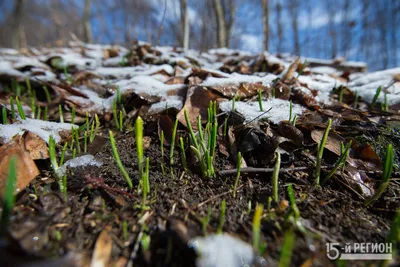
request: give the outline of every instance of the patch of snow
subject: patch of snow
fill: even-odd
[[[99,167],[103,165],[103,163],[95,159],[96,158],[92,155],[88,154],[89,155],[80,156],[69,160],[64,163],[57,171],[58,176],[64,176],[67,170],[67,169],[78,168],[78,167],[91,166]]]
[[[251,266],[255,260],[256,256],[252,247],[248,244],[227,234],[222,234],[218,235],[211,235],[204,237],[196,237],[189,241],[188,245],[194,249],[199,256],[196,261],[196,266],[201,267],[234,267]]]
[[[61,137],[59,133],[63,131],[69,131],[73,128],[71,127],[78,128],[78,126],[73,124],[67,123],[60,123],[40,120],[27,118],[26,120],[21,120],[17,121],[12,124],[0,125],[0,139],[1,137],[5,143],[12,139],[13,136],[19,133],[21,134],[25,131],[29,131],[34,133],[47,142],[49,141],[49,137],[52,135],[56,142],[57,143],[61,141]]]
[[[336,69],[332,67],[326,66],[323,66],[319,67],[314,67],[310,68],[310,71],[314,73],[324,74],[333,75],[338,73],[337,69]]]
[[[142,75],[150,75],[161,71],[165,71],[168,75],[173,75],[174,71],[174,69],[172,66],[165,64],[161,65],[157,65],[153,66],[147,65],[141,65],[133,67],[101,67],[96,69],[97,74],[101,75],[101,76],[124,77],[130,77]]]
[[[234,73],[230,75],[225,73],[226,78],[220,78],[210,77],[208,78],[199,85],[201,86],[210,87],[215,86],[219,86],[234,85],[238,86],[242,83],[255,83],[262,82],[263,85],[266,86],[271,84],[273,80],[277,78],[278,77],[272,74],[268,74],[265,76],[261,77],[253,75],[244,75],[236,73]]]
[[[182,109],[183,105],[183,98],[179,96],[170,96],[166,98],[161,100],[160,102],[152,104],[149,110],[148,111],[149,114],[154,114],[159,113],[167,109],[168,108],[174,108],[178,110]]]
[[[8,75],[14,77],[24,77],[24,73],[23,73],[19,71],[14,69],[9,61],[3,61],[3,60],[0,56],[0,75]]]
[[[255,119],[257,120],[266,119],[276,124],[284,120],[288,120],[290,112],[290,102],[285,100],[275,98],[266,101],[262,101],[263,111],[260,111],[259,103],[258,101],[248,102],[242,102],[240,101],[235,103],[235,110],[244,116],[246,123]],[[303,112],[303,107],[297,104],[292,104],[292,116],[300,116]],[[228,112],[232,111],[232,101],[226,101],[221,103],[220,104],[220,109],[224,112]],[[273,108],[268,112],[264,112],[270,109]]]

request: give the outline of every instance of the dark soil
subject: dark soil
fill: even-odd
[[[148,210],[141,211],[141,196],[137,195],[136,188],[139,184],[135,138],[133,133],[116,134],[117,147],[122,161],[134,183],[134,190],[126,191],[127,186],[113,158],[108,138],[100,138],[88,149],[97,152],[94,156],[104,164],[99,168],[89,167],[76,169],[68,177],[68,200],[64,201],[45,162],[37,162],[42,168],[41,176],[36,178],[27,189],[19,194],[12,218],[9,240],[12,244],[6,249],[0,250],[1,266],[14,266],[18,263],[26,265],[73,265],[72,252],[82,255],[81,262],[89,264],[97,238],[106,227],[110,229],[113,241],[112,266],[122,266],[133,260],[133,266],[194,266],[195,254],[185,245],[190,238],[204,234],[202,220],[211,210],[211,220],[206,229],[208,234],[216,232],[220,219],[221,202],[225,199],[227,208],[223,230],[247,242],[252,243],[252,221],[255,204],[262,203],[266,209],[271,192],[271,174],[242,175],[236,199],[231,194],[235,177],[200,178],[194,166],[191,172],[184,172],[177,149],[175,156],[175,165],[169,166],[167,157],[161,158],[160,140],[153,130],[145,133],[152,139],[150,145],[145,152],[145,156],[150,158],[150,178],[151,194],[147,199]],[[393,202],[400,193],[400,188],[397,181],[391,183],[389,188],[373,207],[364,209],[362,199],[348,187],[346,182],[335,177],[322,187],[315,188],[311,169],[307,172],[285,173],[280,175],[279,196],[281,200],[288,200],[287,183],[293,183],[298,207],[301,215],[301,223],[306,231],[296,230],[292,266],[335,266],[326,256],[326,243],[385,242],[396,209],[400,208],[397,201]],[[272,203],[267,217],[262,221],[263,239],[268,246],[262,256],[271,266],[278,264],[285,231],[292,226],[285,218],[287,203]],[[231,169],[236,167],[233,161],[220,153],[216,161],[217,170]],[[307,164],[310,160],[296,152],[295,159],[284,161],[282,168]],[[151,235],[151,244],[147,251],[141,248],[137,237],[144,234]],[[123,223],[126,222],[128,235],[124,236]],[[154,125],[148,124],[145,129],[154,129]],[[169,149],[165,148],[165,155],[169,155]],[[349,265],[362,265],[354,262]]]

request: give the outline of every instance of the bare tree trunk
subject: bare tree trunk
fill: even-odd
[[[263,19],[263,51],[268,51],[269,47],[269,1],[267,0],[262,0]]]
[[[235,0],[229,0],[228,5],[229,12],[229,16],[227,17],[225,16],[226,35],[226,47],[230,47],[231,36],[232,34],[232,30],[235,18],[236,8],[234,1]],[[226,8],[222,10],[224,10],[224,14],[226,14],[227,13]]]
[[[90,20],[91,0],[85,0],[84,10],[83,19],[84,37],[84,41],[87,43],[91,43],[92,41],[92,33]]]
[[[331,39],[331,55],[332,59],[337,57],[337,36],[335,26],[334,16],[336,12],[335,11],[335,5],[334,1],[327,1],[327,7],[329,19],[328,25],[329,35]]]
[[[346,0],[347,1],[344,1],[343,11],[342,9],[343,14],[342,18],[342,34],[341,38],[342,46],[342,53],[346,58],[348,55],[348,50],[350,49],[351,41],[351,34],[350,27],[351,27],[349,19],[350,0]]]
[[[26,46],[26,40],[24,37],[25,36],[23,27],[21,22],[22,18],[22,15],[25,3],[25,0],[16,0],[15,3],[14,9],[12,15],[12,22],[13,20],[12,27],[12,47],[16,49],[19,49],[25,46]]]
[[[400,5],[396,6],[396,4],[399,1],[393,0],[391,2],[391,30],[392,50],[392,59],[393,57],[392,64],[393,66],[397,66],[398,59],[397,52],[397,45],[396,30],[398,29],[397,26],[397,16],[399,13],[397,12],[400,12]]]
[[[217,34],[218,46],[221,47],[226,47],[227,45],[227,37],[225,21],[224,15],[224,11],[222,5],[221,0],[214,0],[214,11],[216,19],[217,25]]]
[[[383,67],[385,70],[388,66],[389,62],[389,57],[388,36],[387,32],[388,34],[387,26],[388,28],[387,17],[387,11],[386,9],[387,7],[385,3],[380,2],[381,4],[382,5],[378,5],[378,11],[377,17],[381,18],[379,21],[379,28],[381,45],[381,49],[383,57]]]
[[[370,56],[370,47],[368,42],[369,38],[369,16],[368,12],[369,8],[369,0],[362,0],[362,32],[361,45],[361,49],[363,50],[365,57],[365,59],[367,62]]]
[[[291,0],[289,4],[289,11],[291,16],[291,20],[293,32],[294,46],[294,52],[296,55],[300,55],[300,45],[299,41],[298,22],[298,4],[297,0]]]
[[[180,6],[181,18],[182,36],[183,36],[182,40],[182,44],[181,44],[185,51],[189,49],[189,33],[190,27],[188,11],[188,5],[187,0],[180,0]]]
[[[277,28],[278,42],[277,51],[279,55],[282,51],[283,39],[283,30],[281,18],[282,9],[282,5],[280,1],[281,0],[278,0],[276,5],[277,23]]]

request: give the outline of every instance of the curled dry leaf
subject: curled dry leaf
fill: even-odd
[[[17,157],[17,170],[16,193],[20,192],[23,189],[38,175],[39,175],[39,171],[36,165],[32,159],[29,152],[25,148],[24,140],[22,136],[18,135],[11,140],[2,146],[0,148],[0,196],[2,196],[4,192],[4,187],[6,183],[8,176],[8,171],[10,159],[14,156]]]
[[[202,122],[206,122],[208,116],[207,111],[210,101],[214,101],[219,99],[219,97],[208,90],[202,87],[193,85],[189,87],[187,94],[186,100],[184,106],[177,115],[177,119],[185,126],[187,127],[187,125],[184,114],[184,110],[186,109],[188,113],[189,119],[193,128],[197,130],[197,124],[198,116],[201,114]]]
[[[105,228],[100,234],[96,242],[93,254],[91,263],[90,267],[99,267],[108,266],[108,263],[110,259],[113,241],[110,232],[111,228],[110,226],[106,226]]]
[[[29,151],[30,155],[33,160],[41,159],[45,159],[49,158],[49,153],[46,142],[41,138],[37,135],[31,132],[25,132],[23,136],[25,148],[28,152]]]
[[[293,78],[294,74],[298,67],[300,63],[300,57],[299,57],[292,63],[291,64],[287,70],[287,71],[283,77],[282,76],[282,80],[283,82],[287,82],[289,81]]]

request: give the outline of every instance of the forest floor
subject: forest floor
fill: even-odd
[[[368,73],[362,63],[339,60],[322,60],[264,53],[257,55],[226,49],[215,49],[203,53],[168,47],[154,47],[146,43],[138,43],[128,49],[117,46],[92,45],[74,41],[68,48],[47,48],[22,51],[0,48],[0,103],[2,110],[0,129],[0,196],[2,206],[0,254],[0,266],[233,266],[361,266],[399,263],[400,195],[400,94],[400,68]],[[342,248],[360,243],[392,243],[392,261],[345,261],[329,258],[328,243]],[[112,131],[120,160],[132,182],[131,187],[120,170],[110,137]],[[390,178],[384,192],[374,202],[367,202],[378,193],[385,173]],[[137,142],[139,115],[144,121],[142,142]],[[8,188],[14,172],[17,180],[15,187]],[[53,141],[55,145],[55,163],[51,161]],[[390,156],[389,144],[393,149],[393,160]],[[16,158],[16,168],[9,167]],[[144,166],[146,157],[149,161],[148,168]],[[320,159],[321,171],[316,170]]]

